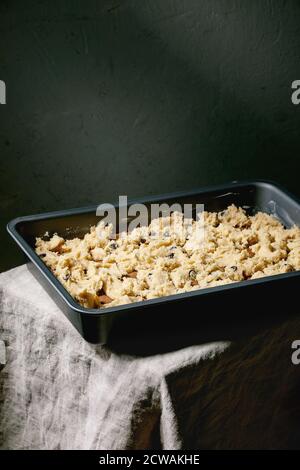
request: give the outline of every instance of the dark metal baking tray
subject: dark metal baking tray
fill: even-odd
[[[100,220],[96,215],[96,206],[90,207],[73,209],[16,218],[7,224],[8,232],[24,252],[28,261],[28,267],[37,278],[84,339],[92,343],[106,344],[112,336],[123,338],[152,335],[152,341],[161,333],[167,338],[175,330],[180,332],[188,328],[192,332],[199,331],[203,333],[210,331],[216,332],[221,325],[233,330],[238,322],[250,324],[255,319],[262,319],[292,314],[295,309],[294,305],[299,304],[300,271],[229,284],[120,306],[103,309],[88,309],[81,306],[75,301],[34,251],[35,238],[43,236],[48,231],[50,235],[56,232],[64,237],[82,236]],[[229,182],[229,184],[132,201],[128,204],[139,202],[146,204],[157,203],[183,203],[204,204],[207,211],[221,211],[231,204],[244,207],[253,213],[259,210],[273,214],[287,227],[300,224],[300,201],[276,184],[266,181]]]

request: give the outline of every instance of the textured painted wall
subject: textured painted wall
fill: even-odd
[[[188,0],[153,0],[149,1],[79,0],[42,1],[0,0],[0,78],[7,84],[7,105],[0,105],[0,215],[1,271],[23,261],[5,232],[5,222],[19,215],[114,200],[118,194],[127,194],[131,197],[195,187],[240,178],[265,177],[277,180],[299,194],[300,107],[291,104],[291,82],[300,78],[300,5],[298,1]]]

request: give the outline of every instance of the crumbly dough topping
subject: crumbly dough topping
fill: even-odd
[[[172,231],[166,232],[160,237],[153,237],[154,233],[163,230],[165,226],[175,226],[183,215],[174,212],[170,217],[160,218],[152,221],[149,226],[137,228],[129,233],[123,233],[116,239],[111,239],[112,227],[101,224],[93,228],[82,238],[65,239],[55,234],[48,240],[36,238],[36,252],[68,291],[82,306],[90,308],[105,308],[229,283],[300,270],[300,228],[296,226],[287,229],[273,216],[261,212],[249,217],[243,209],[232,205],[220,213],[204,212],[202,222],[193,220],[192,231],[187,237]],[[204,239],[201,244],[196,236],[198,223],[204,224]]]

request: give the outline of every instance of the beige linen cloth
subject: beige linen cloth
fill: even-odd
[[[105,346],[97,346],[86,343],[63,315],[24,265],[0,275],[0,338],[5,344],[6,364],[0,371],[0,448],[5,449],[170,449],[277,448],[300,448],[300,366],[293,365],[291,359],[291,342],[300,338],[300,319],[295,318],[262,333],[258,336],[232,344],[227,341],[187,347],[173,352],[144,357],[116,353]]]

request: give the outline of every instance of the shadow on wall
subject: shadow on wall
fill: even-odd
[[[256,1],[250,3],[228,1],[186,2],[166,0],[145,3],[130,1],[119,4],[113,1],[76,3],[60,2],[60,7],[49,2],[46,9],[33,4],[25,10],[22,1],[0,5],[1,13],[0,28],[2,36],[3,78],[9,86],[8,104],[0,109],[1,127],[0,131],[1,173],[0,199],[1,223],[0,241],[3,251],[0,268],[4,270],[22,261],[12,243],[8,241],[4,226],[8,220],[19,215],[114,200],[122,193],[132,197],[184,189],[242,178],[266,177],[277,180],[298,192],[299,158],[298,114],[290,99],[290,84],[295,78],[300,39],[297,33],[300,15],[296,2],[261,3]]]

